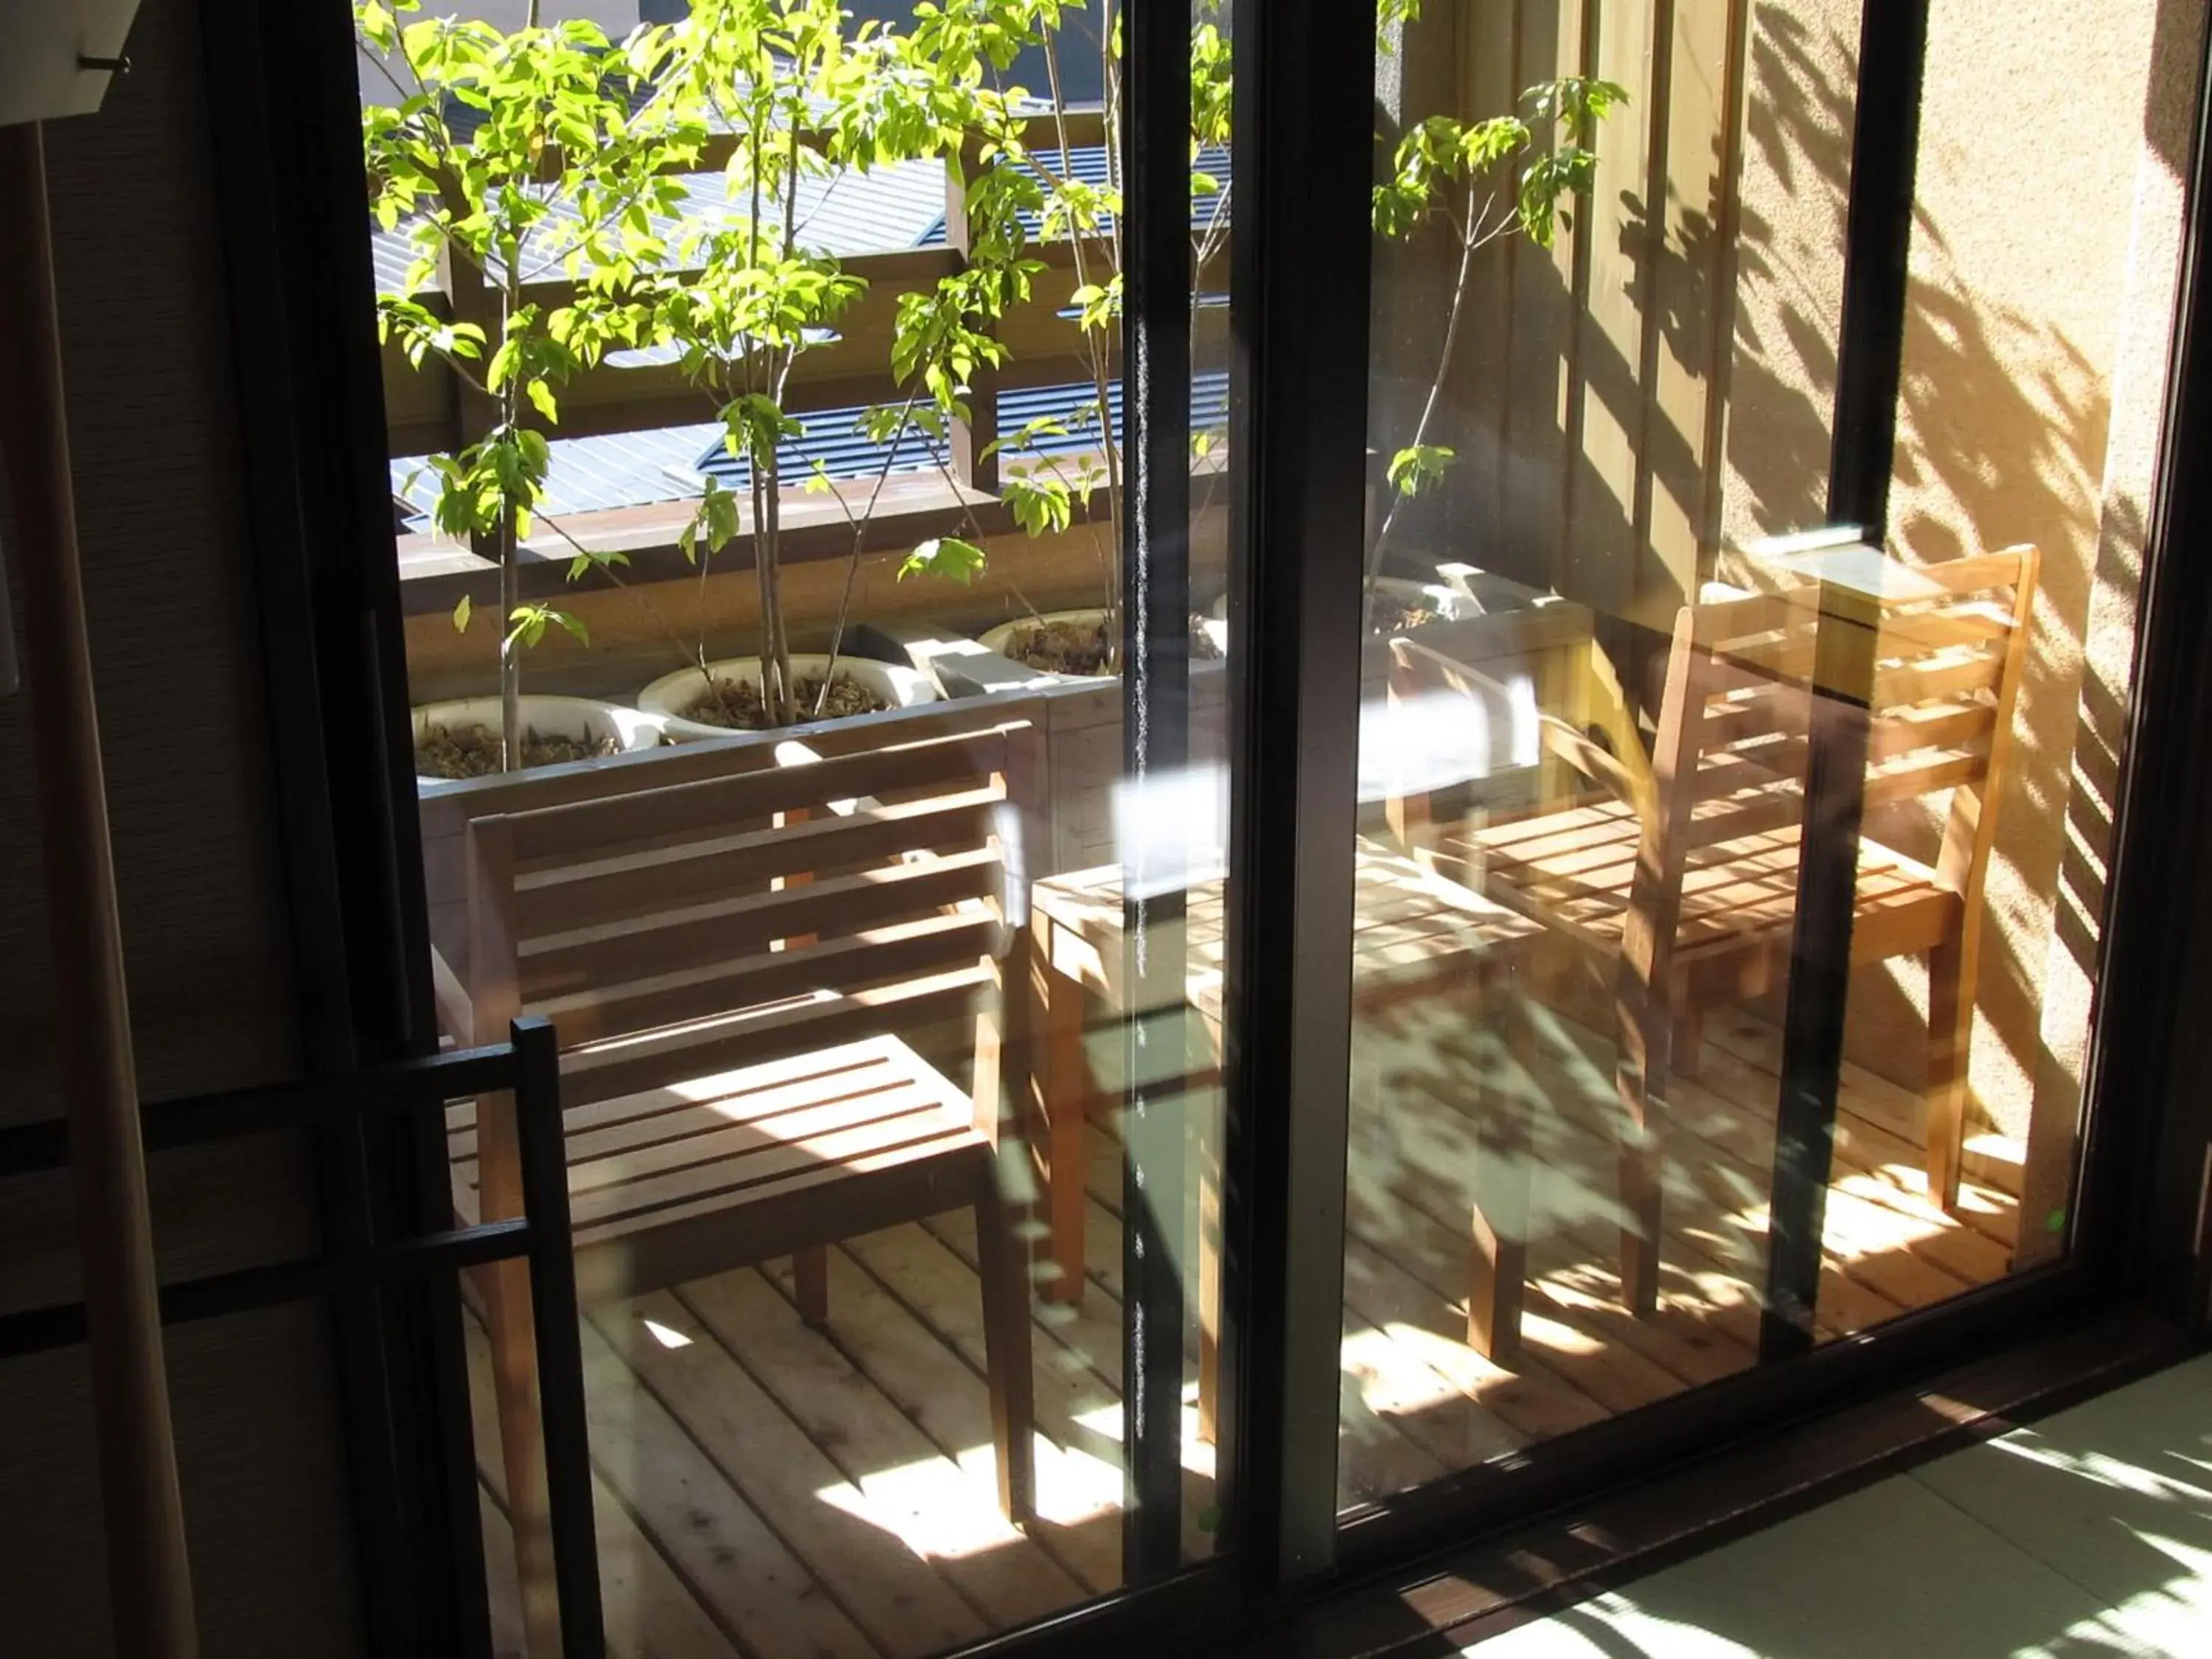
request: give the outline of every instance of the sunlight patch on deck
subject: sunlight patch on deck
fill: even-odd
[[[1018,1534],[997,1509],[988,1486],[981,1486],[945,1458],[934,1456],[860,1476],[857,1483],[827,1485],[815,1494],[819,1500],[898,1538],[913,1554],[923,1559],[960,1559],[1001,1547],[1017,1540]]]

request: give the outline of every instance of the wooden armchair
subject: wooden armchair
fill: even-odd
[[[1001,965],[1019,945],[1018,903],[1008,904],[1009,775],[1027,775],[1032,727],[1015,722],[993,730],[476,819],[467,826],[470,1004],[475,1029],[488,1030],[523,1009],[550,1016],[560,1033],[579,1295],[585,1303],[627,1297],[782,1255],[798,1259],[800,1311],[817,1323],[830,1317],[823,1252],[837,1240],[960,1206],[975,1209],[1000,1504],[1019,1522],[1034,1510],[1029,1274],[999,1153],[1004,1103],[1019,1099],[1023,1045],[1004,1025],[1024,1004],[1003,994]],[[529,1462],[536,1410],[526,1289],[495,1269],[483,1285],[512,1492],[538,1490]],[[466,1222],[514,1215],[520,1188],[510,1107],[491,1100],[450,1116],[455,1208]],[[973,1020],[974,1084],[963,1091],[907,1041]]]
[[[1590,787],[1567,805],[1506,819],[1442,821],[1421,802],[1394,806],[1429,866],[1541,923],[1612,978],[1620,1022],[1622,1275],[1626,1300],[1640,1314],[1656,1309],[1662,1159],[1668,1075],[1694,1066],[1703,1012],[1761,994],[1784,975],[1795,908],[1820,587],[1805,586],[1680,610],[1676,623],[1652,756],[1610,754],[1571,726],[1547,720],[1545,740]],[[1940,854],[1928,865],[1863,835],[1850,956],[1855,966],[1908,954],[1928,957],[1930,986],[1926,1082],[1929,1191],[1947,1209],[1956,1207],[1965,1124],[1967,1057],[1988,868],[2037,578],[2037,550],[2025,547],[1914,569],[1896,596],[1869,599],[1873,674],[1864,799],[1870,833],[1885,809],[1948,795]],[[1398,653],[1395,667],[1406,696],[1449,684],[1418,650]]]

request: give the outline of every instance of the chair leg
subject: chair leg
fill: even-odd
[[[1926,1056],[1926,1121],[1929,1197],[1947,1212],[1955,1212],[1959,1201],[1967,1102],[1969,1049],[1972,1019],[1972,988],[1964,984],[1964,942],[1955,939],[1936,946],[1929,956],[1929,1024]]]
[[[492,1358],[494,1389],[526,1636],[532,1654],[561,1651],[559,1595],[554,1559],[530,1287],[526,1264],[514,1261],[489,1265],[477,1274]]]
[[[1663,1095],[1673,1032],[1672,1014],[1664,1003],[1655,999],[1625,1012],[1622,1031],[1623,1048],[1617,1068],[1617,1087],[1625,1117],[1619,1159],[1620,1198],[1622,1208],[1621,1266],[1624,1300],[1630,1311],[1643,1318],[1657,1312],[1661,1242]]]
[[[1516,1134],[1480,1135],[1476,1150],[1476,1194],[1471,1207],[1468,1342],[1474,1350],[1497,1364],[1510,1367],[1518,1357],[1528,1268],[1528,1168],[1526,1142]]]
[[[829,1322],[829,1268],[828,1247],[817,1245],[799,1250],[793,1255],[797,1307],[803,1321],[808,1327],[821,1330]]]
[[[1650,1317],[1658,1310],[1659,1240],[1662,1216],[1658,1152],[1649,1141],[1632,1140],[1622,1146],[1620,1160],[1620,1183],[1625,1218],[1622,1237],[1622,1271],[1624,1297],[1629,1310],[1640,1317]]]
[[[988,1170],[975,1207],[979,1269],[984,1316],[987,1376],[1001,1509],[1012,1523],[1024,1526],[1035,1516],[1034,1395],[1030,1340],[1030,1279],[1024,1251],[1012,1232],[1013,1212],[998,1188],[996,1170]]]
[[[1085,1237],[1087,1149],[1085,1130],[1090,1105],[1090,1079],[1082,1046],[1083,991],[1077,983],[1048,967],[1044,1042],[1044,1098],[1047,1120],[1047,1202],[1050,1260],[1058,1271],[1041,1285],[1044,1300],[1066,1305],[1079,1305],[1085,1287]]]

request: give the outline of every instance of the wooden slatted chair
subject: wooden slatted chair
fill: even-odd
[[[1590,786],[1568,805],[1520,817],[1440,823],[1425,803],[1397,805],[1392,817],[1419,835],[1418,855],[1434,871],[1521,912],[1579,946],[1584,961],[1611,975],[1620,1024],[1622,1279],[1628,1304],[1644,1314],[1657,1307],[1662,1157],[1668,1078],[1694,1067],[1704,1011],[1759,995],[1784,975],[1795,908],[1820,587],[1812,585],[1681,610],[1677,619],[1652,756],[1613,756],[1568,724],[1547,720],[1546,740]],[[1914,569],[1897,597],[1868,601],[1862,644],[1873,656],[1868,758],[1851,950],[1854,967],[1908,954],[1928,957],[1927,1147],[1929,1191],[1947,1210],[1956,1207],[1966,1120],[1967,1060],[1987,873],[2037,578],[2038,552],[2025,547]],[[1948,816],[1936,861],[1924,864],[1872,838],[1885,810],[1948,794]],[[1395,654],[1401,695],[1432,693],[1453,679],[1415,645]]]
[[[1020,893],[1009,891],[1010,776],[1034,776],[1030,726],[1018,722],[984,732],[474,820],[467,828],[470,1017],[475,1030],[495,1029],[520,1009],[550,1015],[560,1034],[579,1295],[588,1305],[787,1255],[797,1259],[801,1310],[817,1322],[829,1316],[823,1250],[846,1237],[965,1206],[975,1211],[1000,1502],[1017,1523],[1034,1513],[1029,1273],[1006,1177],[1019,1159],[999,1157],[1004,1103],[1019,1100],[1022,1045],[1003,1024],[1024,1005],[1002,994],[1002,962],[1022,961]],[[481,1282],[495,1359],[511,1491],[535,1491],[529,1456],[535,1412],[526,1292],[509,1274]],[[492,1100],[450,1116],[456,1211],[467,1222],[514,1215],[520,1189],[510,1105]],[[923,1059],[907,1039],[973,1019],[974,1081],[965,1091]]]

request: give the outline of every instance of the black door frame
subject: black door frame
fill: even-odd
[[[975,1648],[994,1655],[1125,1652],[1139,1636],[1169,1652],[1217,1646],[1224,1632],[1372,1573],[1804,1413],[1829,1409],[2124,1297],[2181,1322],[2204,1318],[2207,1174],[2212,1106],[2182,1090],[2203,1058],[2182,1013],[2212,970],[2192,947],[2212,917],[2212,872],[2193,854],[2192,830],[2212,813],[2212,780],[2192,750],[2211,714],[2212,470],[2185,463],[2212,435],[2212,232],[2202,210],[2207,143],[2201,79],[2182,284],[2100,971],[2079,1248],[2069,1260],[1776,1367],[1701,1389],[1531,1452],[1510,1473],[1475,1469],[1339,1522],[1334,1476],[1358,662],[1358,503],[1365,470],[1372,30],[1366,11],[1314,0],[1236,0],[1237,136],[1233,188],[1245,222],[1234,241],[1231,562],[1232,885],[1226,1072],[1223,1559]],[[423,879],[406,752],[405,665],[383,469],[382,417],[347,7],[257,0],[210,49],[245,421],[260,441],[248,447],[279,775],[298,863],[291,873],[302,968],[323,988],[308,1051],[335,1072],[430,1048]],[[389,1399],[348,1396],[356,1434],[381,1452],[354,1470],[363,1525],[388,1525],[395,1495],[471,1477],[453,1308],[394,1297],[375,1310],[373,1340],[393,1346],[412,1384]],[[407,1654],[481,1651],[481,1542],[427,1528],[363,1555],[372,1595],[398,1605],[378,1640]],[[434,1135],[341,1152],[325,1194],[340,1228],[363,1192],[370,1231],[419,1224],[443,1174]],[[1866,28],[1891,30],[1862,57],[1861,113],[1917,114],[1893,43],[1924,25],[1924,0],[1869,0]],[[1894,350],[1862,331],[1875,352],[1844,376],[1883,406],[1838,423],[1887,453]],[[1853,282],[1901,312],[1904,276],[1893,238],[1852,236]],[[1181,235],[1184,203],[1139,196],[1130,214]],[[1188,418],[1135,398],[1135,447]]]

